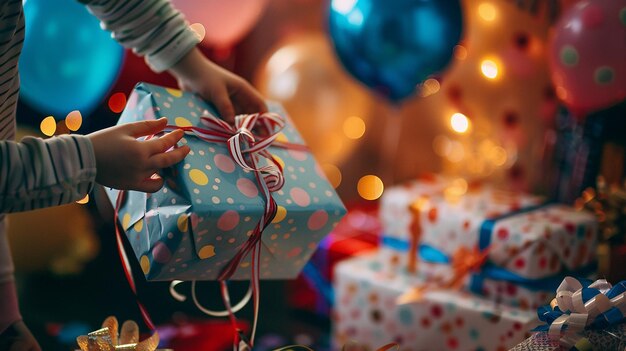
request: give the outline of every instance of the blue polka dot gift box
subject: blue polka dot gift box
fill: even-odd
[[[304,141],[280,105],[268,102],[270,114],[240,120],[237,128],[218,121],[216,110],[196,95],[178,90],[141,83],[134,88],[118,124],[168,117],[168,129],[181,128],[187,133],[178,145],[186,144],[192,149],[183,161],[162,173],[166,183],[162,189],[152,194],[130,191],[125,193],[124,200],[119,206],[118,216],[121,226],[147,279],[154,281],[189,280],[219,280],[228,271],[228,280],[251,280],[251,268],[256,265],[259,279],[291,279],[297,276],[320,242],[337,224],[346,211],[344,206],[311,153],[304,146]],[[116,205],[119,191],[107,188],[109,199]]]

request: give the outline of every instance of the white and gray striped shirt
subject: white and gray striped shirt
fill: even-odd
[[[5,232],[5,213],[66,204],[84,197],[93,187],[96,174],[96,163],[92,145],[87,137],[79,135],[64,135],[45,140],[28,136],[20,142],[14,141],[16,118],[15,114],[19,90],[18,61],[24,39],[25,27],[22,0],[0,0],[0,284],[11,281],[13,269]],[[156,71],[166,70],[179,60],[198,43],[198,39],[189,28],[183,16],[166,0],[79,0],[88,6],[89,11],[100,19],[102,28],[111,31],[114,38],[125,47],[132,48],[135,53],[145,57],[151,68]],[[0,302],[0,316],[4,312]]]

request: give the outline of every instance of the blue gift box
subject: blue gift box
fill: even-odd
[[[234,162],[225,144],[204,141],[194,135],[187,135],[180,141],[192,149],[184,160],[164,173],[165,187],[153,194],[129,191],[119,209],[120,224],[148,280],[215,280],[247,241],[264,213],[266,201],[259,190],[254,172],[245,171]],[[268,150],[284,170],[285,183],[281,190],[271,193],[277,204],[276,216],[261,235],[260,279],[294,279],[312,255],[319,243],[337,224],[346,211],[344,206],[311,153],[307,151],[270,146]],[[120,124],[143,120],[167,117],[169,124],[181,127],[201,126],[200,117],[206,112],[217,116],[215,109],[196,95],[178,90],[141,83],[136,86],[118,123]],[[286,117],[287,124],[276,140],[301,145],[304,141],[280,105],[269,102],[268,106],[270,111]],[[231,279],[239,280],[250,279],[251,258],[249,254],[242,260]],[[115,204],[119,191],[107,188],[109,199]]]

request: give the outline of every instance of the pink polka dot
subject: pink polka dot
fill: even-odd
[[[254,184],[251,180],[244,178],[240,178],[237,182],[237,187],[242,194],[248,197],[253,198],[258,196],[258,189],[255,183]]]
[[[217,226],[220,230],[225,231],[229,231],[233,229],[238,225],[240,218],[239,213],[233,210],[229,210],[229,211],[224,212],[220,217],[217,223]]]
[[[163,264],[169,262],[171,258],[171,252],[169,249],[163,242],[159,241],[155,245],[152,251],[152,253],[154,260],[155,261]]]
[[[328,220],[328,215],[326,211],[322,210],[318,210],[313,213],[309,218],[307,225],[310,230],[318,230],[325,226]]]
[[[196,229],[199,222],[199,218],[197,214],[196,213],[192,213],[190,216],[191,222],[191,226],[194,231]]]
[[[290,156],[296,160],[301,161],[303,161],[307,159],[307,153],[303,151],[295,150],[289,150],[288,152]]]
[[[290,194],[294,202],[298,205],[302,207],[307,207],[310,203],[310,198],[308,194],[305,190],[296,187],[296,188],[291,189]]]
[[[153,110],[154,109],[148,108],[144,113],[144,119],[147,120],[154,120],[155,118],[155,114]]]
[[[126,108],[129,109],[133,109],[136,107],[138,96],[137,98],[137,94],[131,94],[126,104]]]
[[[222,154],[218,154],[214,156],[214,162],[219,169],[224,172],[228,173],[232,173],[235,169],[235,165],[233,161],[229,156]]]
[[[299,247],[295,247],[287,253],[287,258],[291,258],[289,259],[299,256],[302,252],[302,248]]]

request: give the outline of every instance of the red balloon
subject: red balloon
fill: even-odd
[[[267,2],[267,0],[172,0],[174,6],[182,12],[190,23],[201,23],[205,29],[205,34],[203,42],[209,45],[217,47],[230,47],[248,33],[258,20],[263,12]]]
[[[549,41],[549,60],[552,78],[558,97],[575,113],[584,115],[618,103],[626,98],[626,2],[622,0],[584,0],[577,3],[566,11],[555,26],[554,32]]]

